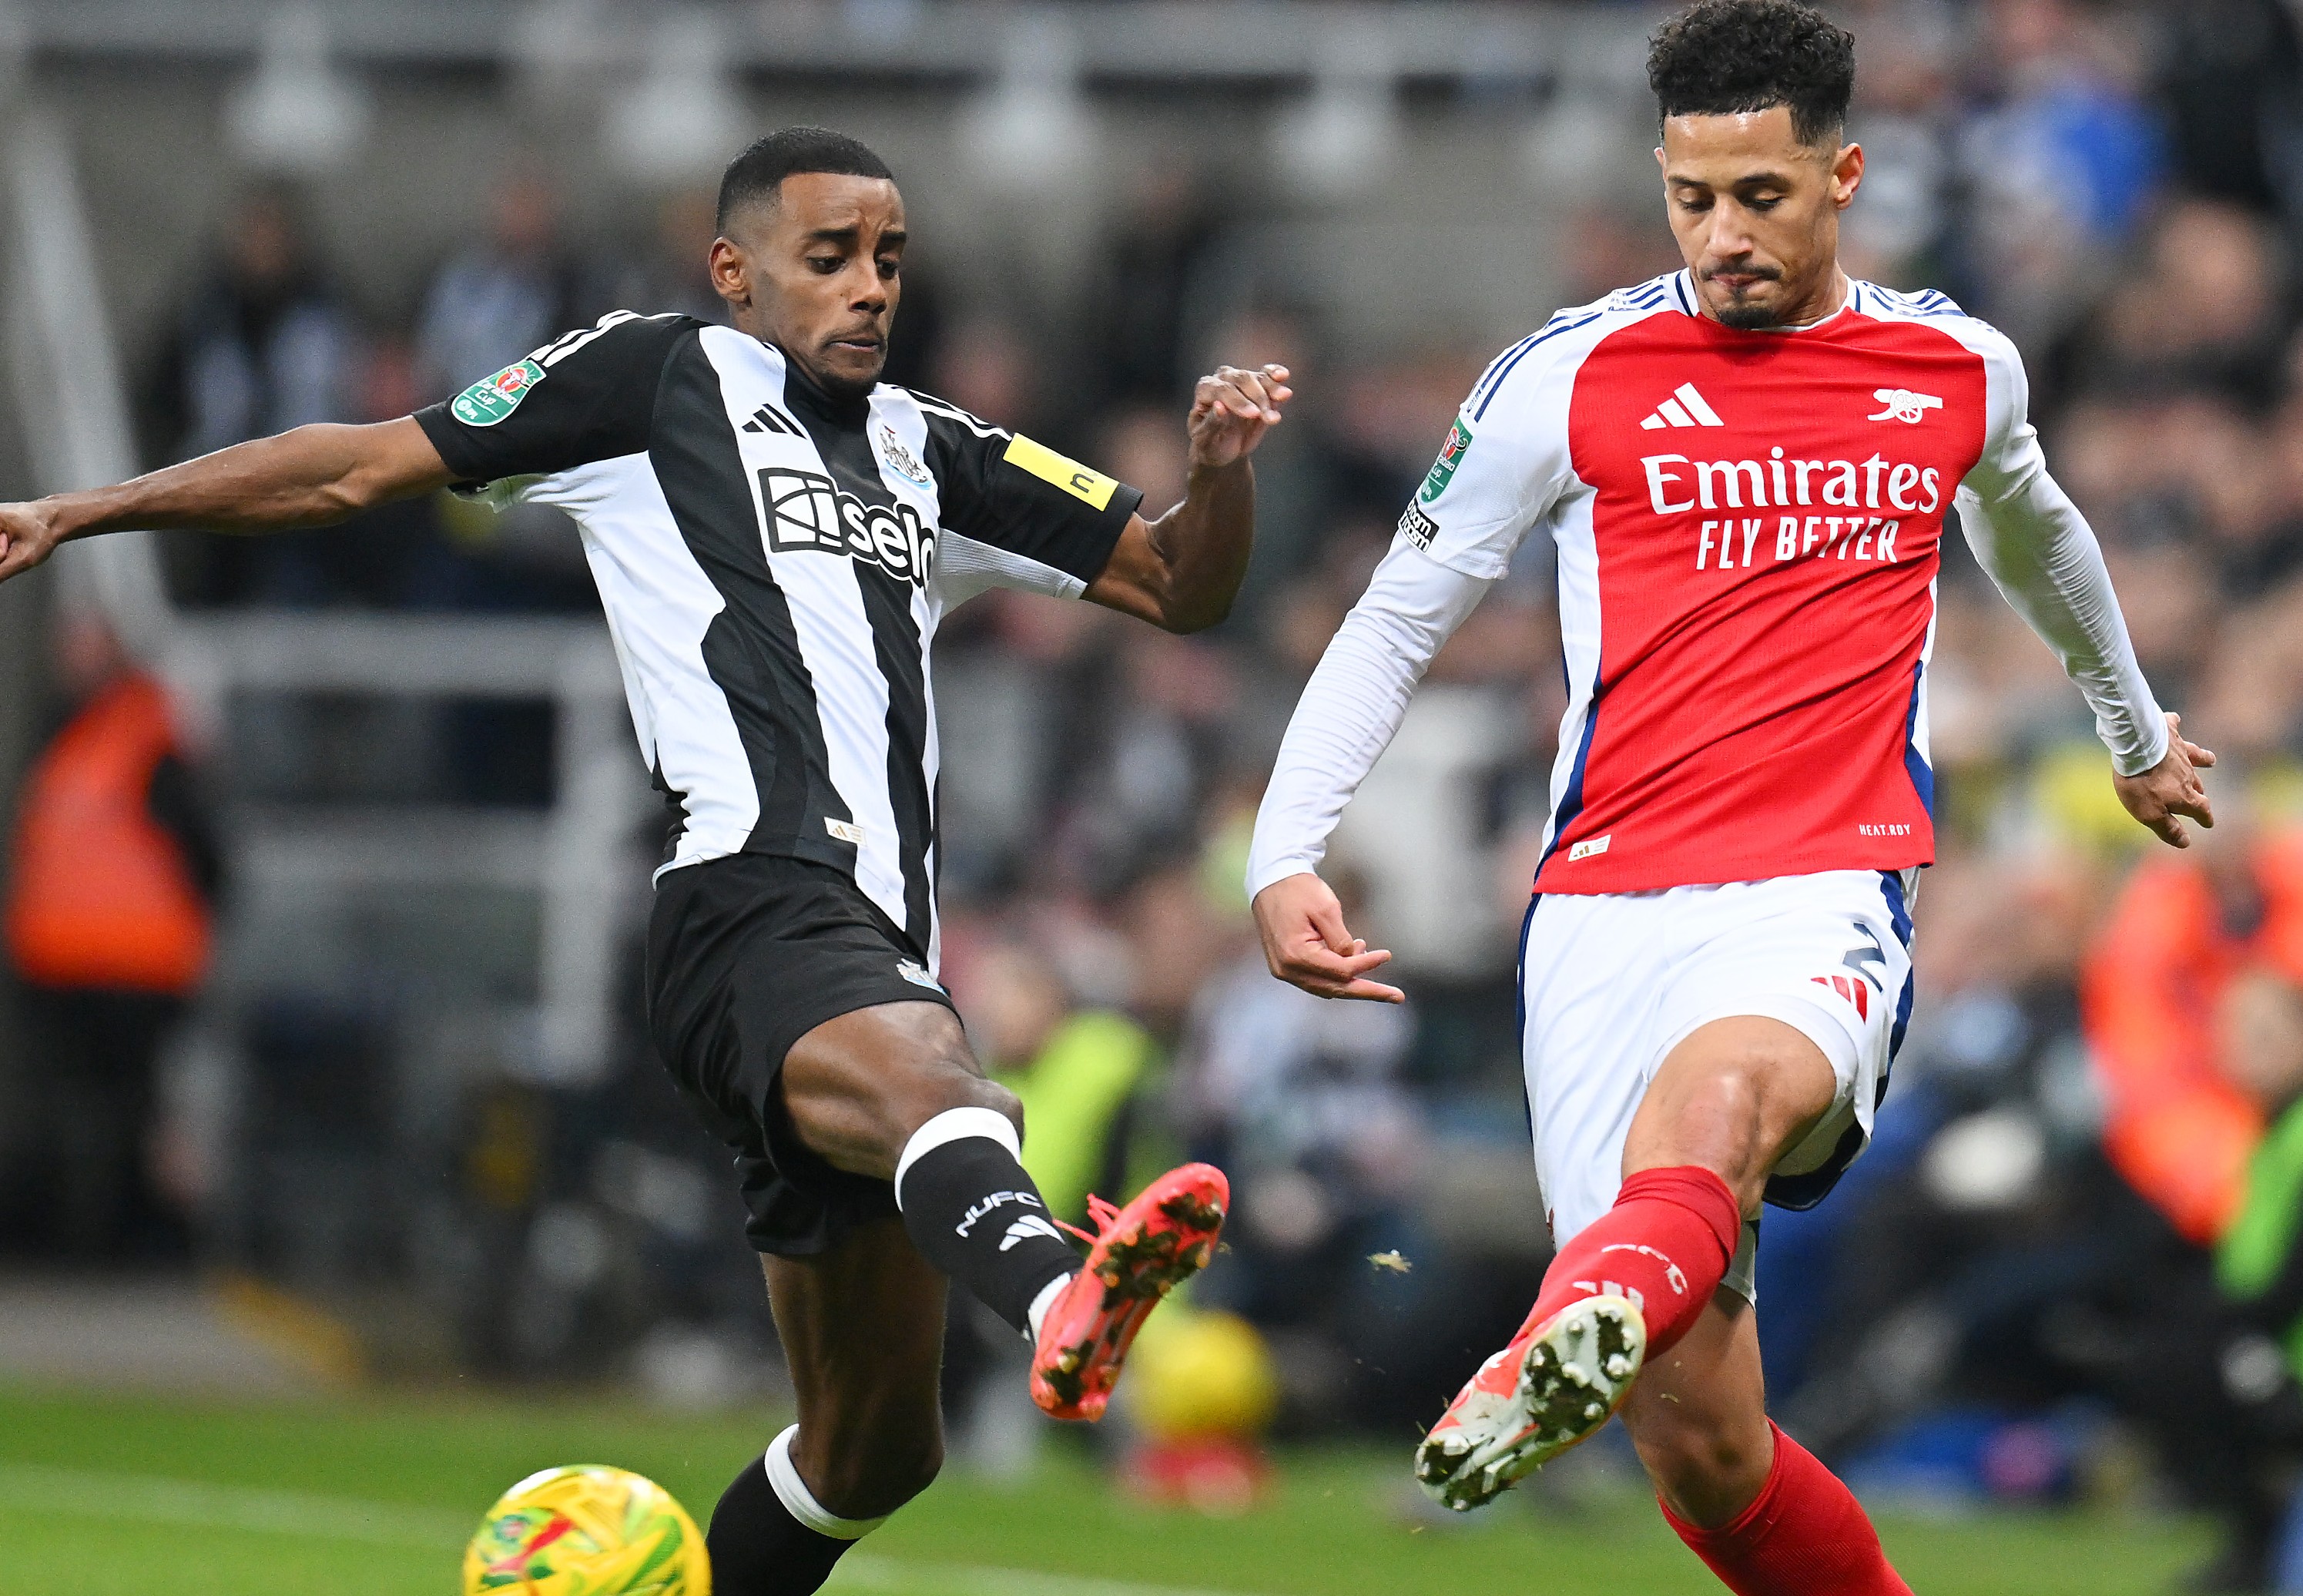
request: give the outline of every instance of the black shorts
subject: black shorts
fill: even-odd
[[[651,1035],[671,1075],[711,1129],[735,1150],[753,1247],[766,1254],[805,1255],[824,1252],[856,1225],[897,1213],[890,1183],[837,1170],[802,1144],[786,1109],[779,1078],[789,1048],[815,1026],[856,1009],[899,1001],[950,1002],[925,969],[925,954],[844,874],[830,866],[782,857],[743,854],[666,872],[656,889],[649,931],[647,977]]]

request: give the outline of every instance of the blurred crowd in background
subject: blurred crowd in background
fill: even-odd
[[[1848,270],[1897,288],[1938,287],[2018,340],[2053,467],[2097,528],[2153,685],[2222,760],[2210,784],[2222,823],[2177,855],[2125,820],[2079,697],[1953,536],[1946,540],[1929,696],[1939,858],[1919,893],[1919,1004],[1871,1152],[1822,1208],[1767,1216],[1759,1308],[1778,1412],[1860,1483],[1967,1499],[2118,1494],[2147,1476],[2231,1516],[2237,1559],[2265,1577],[2303,1423],[2291,1370],[2303,1361],[2303,49],[2278,0],[1877,2],[1843,7],[1862,55],[1853,126],[1870,164],[1845,233]],[[1405,1009],[1322,1004],[1266,976],[1239,885],[1254,804],[1293,702],[1492,349],[1440,329],[1425,347],[1371,352],[1253,249],[1253,188],[1181,158],[1140,168],[1068,301],[985,313],[924,251],[907,281],[889,374],[1174,501],[1181,493],[1189,385],[1212,362],[1286,364],[1301,397],[1259,456],[1259,545],[1234,615],[1207,635],[1172,638],[1086,606],[995,592],[951,617],[941,645],[946,975],[986,1063],[1025,1094],[1035,1174],[1069,1216],[1181,1152],[1221,1163],[1239,1195],[1229,1248],[1196,1295],[1259,1330],[1288,1428],[1405,1436],[1519,1321],[1548,1253],[1519,1085],[1511,964],[1563,709],[1549,550],[1539,537],[1441,656],[1329,856],[1355,931],[1396,950]],[[53,1123],[106,1127],[9,1172],[10,1237],[46,1257],[208,1256],[320,1289],[415,1279],[424,1290],[383,1340],[509,1376],[644,1372],[670,1389],[737,1384],[764,1315],[720,1154],[684,1119],[641,1039],[635,943],[614,1069],[581,1092],[480,1077],[412,1144],[390,1129],[397,998],[387,984],[270,992],[230,1019],[252,1083],[233,1173],[187,1170],[148,1072],[193,983],[180,980],[56,1093]],[[612,308],[720,316],[703,274],[711,196],[688,190],[634,201],[624,232],[577,230],[542,153],[495,183],[488,224],[387,301],[350,292],[290,188],[250,187],[165,322],[131,349],[148,465],[307,422],[386,418],[440,399]],[[188,608],[593,614],[595,604],[573,528],[547,510],[494,515],[446,497],[374,513],[342,529],[265,540],[173,534],[164,547],[172,592]],[[409,798],[532,807],[549,800],[549,717],[497,705],[307,714],[257,704],[236,721],[231,758],[163,756],[179,836],[209,837],[237,800]],[[1628,184],[1583,198],[1560,237],[1565,304],[1676,267],[1658,193]],[[71,641],[80,703],[119,680],[102,638]],[[232,916],[228,823],[200,898]],[[53,1013],[74,1001],[18,948],[19,975]],[[959,1329],[957,1374],[1007,1355]]]

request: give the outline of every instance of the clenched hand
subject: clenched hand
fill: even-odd
[[[60,530],[53,507],[42,502],[0,504],[0,582],[11,578],[43,562],[61,540]]]
[[[1191,464],[1195,468],[1219,468],[1230,465],[1253,451],[1267,428],[1282,421],[1281,407],[1292,395],[1286,367],[1267,364],[1255,371],[1227,366],[1199,380],[1187,421]]]

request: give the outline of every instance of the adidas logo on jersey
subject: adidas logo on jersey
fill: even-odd
[[[1691,383],[1682,384],[1652,413],[1640,422],[1641,428],[1647,430],[1698,426],[1720,427],[1726,425]]]
[[[848,554],[858,562],[874,565],[900,580],[924,586],[932,562],[935,536],[911,505],[869,506],[822,474],[769,467],[759,473],[762,497],[768,512],[769,546],[777,553],[812,551]]]
[[[1028,1238],[1042,1236],[1059,1241],[1063,1239],[1061,1233],[1050,1220],[1036,1214],[1022,1216],[1011,1223],[1003,1238],[999,1250],[1004,1254]]]

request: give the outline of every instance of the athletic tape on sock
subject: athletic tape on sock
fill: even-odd
[[[888,1515],[868,1519],[844,1519],[827,1511],[815,1500],[789,1457],[790,1446],[799,1429],[796,1423],[780,1433],[767,1449],[764,1460],[766,1474],[780,1502],[803,1526],[826,1537],[850,1541],[863,1538],[887,1522]]]
[[[1014,1126],[1004,1114],[982,1107],[964,1107],[943,1111],[924,1124],[908,1139],[899,1157],[893,1180],[898,1209],[903,1205],[902,1189],[906,1174],[919,1158],[947,1144],[970,1136],[986,1137],[999,1143],[1011,1156],[1020,1161],[1020,1143]]]

